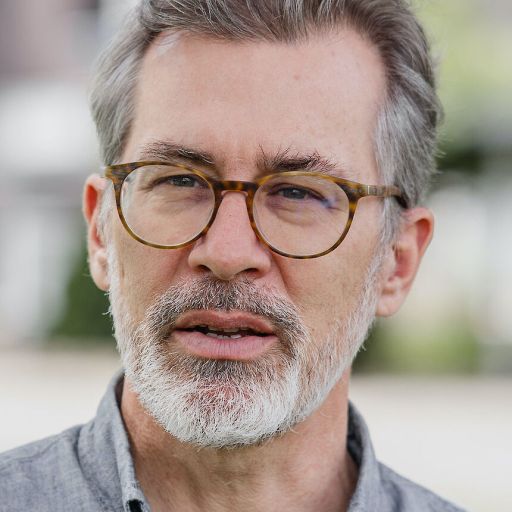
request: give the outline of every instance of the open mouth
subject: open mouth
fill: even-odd
[[[280,342],[271,323],[264,318],[241,311],[226,312],[215,310],[188,311],[178,320],[174,329],[174,337],[181,347],[188,353],[197,357],[217,359],[242,360],[246,361],[253,360],[263,355],[274,345]]]
[[[191,332],[198,332],[210,337],[220,339],[239,339],[248,336],[257,336],[264,337],[269,336],[269,334],[253,330],[253,329],[246,327],[223,329],[216,327],[205,325],[198,325],[183,329],[180,330]]]

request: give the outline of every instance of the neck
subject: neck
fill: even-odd
[[[120,407],[129,437],[137,477],[153,512],[182,510],[218,512],[232,510],[243,510],[249,512],[274,510],[299,512],[304,511],[326,512],[347,510],[357,479],[357,469],[346,449],[348,410],[348,375],[344,375],[318,410],[291,431],[259,445],[233,449],[219,449],[201,448],[181,442],[164,431],[143,409],[126,378]]]

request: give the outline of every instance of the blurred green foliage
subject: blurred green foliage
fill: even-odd
[[[84,246],[77,256],[67,287],[65,299],[65,310],[54,326],[50,329],[49,338],[58,342],[59,339],[74,340],[78,343],[112,343],[112,323],[110,315],[108,314],[109,302],[106,294],[98,289],[91,278],[88,266],[86,250]]]
[[[436,335],[429,334],[425,335],[420,331],[412,329],[406,334],[395,332],[384,323],[378,323],[356,358],[353,367],[354,373],[387,372],[399,373],[432,374],[459,373],[464,374],[474,373],[480,370],[481,348],[474,333],[460,322],[438,327]]]

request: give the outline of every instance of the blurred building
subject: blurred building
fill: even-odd
[[[87,81],[93,59],[130,5],[127,0],[25,0],[21,2],[0,0],[0,153],[2,157],[0,174],[0,345],[39,339],[58,313],[73,253],[79,250],[84,231],[80,213],[80,200],[84,177],[99,167],[94,130],[87,104]]]

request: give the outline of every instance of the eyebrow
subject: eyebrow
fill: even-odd
[[[275,174],[288,171],[302,171],[318,173],[350,180],[355,180],[355,174],[346,166],[321,155],[317,150],[304,153],[294,150],[290,147],[279,150],[273,154],[266,152],[260,145],[260,154],[257,160],[257,179],[267,174]],[[198,165],[214,170],[216,169],[215,157],[210,153],[196,148],[192,148],[169,141],[160,140],[147,143],[140,149],[139,156],[142,160],[174,161],[178,159],[192,165]]]
[[[143,160],[153,160],[172,161],[178,159],[187,161],[188,163],[197,164],[208,167],[215,167],[215,162],[214,158],[210,153],[191,148],[168,141],[155,141],[145,144],[140,150],[140,158]]]
[[[322,155],[317,151],[302,153],[292,150],[290,147],[279,151],[273,155],[267,155],[264,150],[260,146],[261,157],[258,163],[259,173],[258,177],[266,173],[276,173],[290,171],[306,171],[348,179],[354,179],[354,174],[346,165],[333,161]]]

